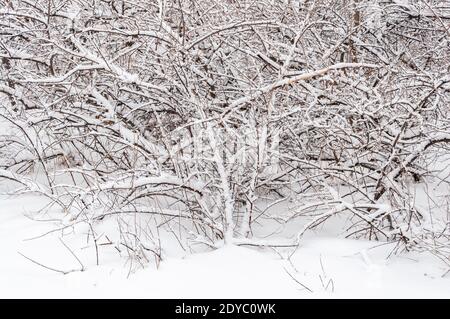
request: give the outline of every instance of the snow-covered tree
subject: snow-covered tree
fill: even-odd
[[[302,217],[307,221],[292,244],[296,245],[304,232],[335,215],[346,214],[350,219],[348,234],[384,240],[401,240],[408,248],[426,236],[429,212],[422,212],[413,200],[410,183],[425,183],[433,175],[433,160],[447,154],[450,140],[449,114],[450,62],[450,9],[446,1],[292,0],[218,1],[170,0],[50,0],[46,1],[0,0],[0,124],[9,128],[1,137],[0,177],[11,179],[21,184],[19,191],[41,192],[60,207],[67,223],[86,222],[95,234],[95,226],[113,217],[118,221],[121,241],[134,256],[145,259],[150,254],[160,255],[157,232],[165,226],[177,236],[212,246],[224,242],[266,244],[253,235],[253,228],[261,221],[269,219],[284,223]],[[277,211],[269,208],[285,202],[290,204]],[[445,220],[438,232],[449,234]]]

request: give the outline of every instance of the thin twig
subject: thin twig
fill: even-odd
[[[307,290],[312,293],[313,293],[313,291],[305,285],[298,280],[290,273],[289,272],[284,266],[283,268],[285,271],[296,283],[300,285]]]
[[[72,255],[77,260],[81,267],[80,271],[84,271],[85,269],[84,265],[83,264],[73,251],[68,247],[61,238],[59,238],[60,242],[67,248]]]
[[[26,256],[20,252],[18,252],[21,256],[34,263],[42,267],[52,271],[60,273],[64,275],[68,274],[72,272],[75,272],[76,270],[65,271],[56,269],[42,264]]]

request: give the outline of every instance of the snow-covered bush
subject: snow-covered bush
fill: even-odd
[[[93,230],[107,219],[115,218],[118,223],[120,242],[136,257],[145,259],[148,253],[160,256],[159,229],[163,226],[177,236],[214,246],[220,241],[246,243],[253,237],[253,227],[262,219],[272,219],[285,223],[303,216],[305,224],[291,244],[296,245],[305,231],[338,214],[347,214],[350,218],[348,234],[383,240],[401,240],[408,247],[427,234],[420,228],[429,213],[418,208],[411,193],[413,183],[426,183],[433,168],[429,153],[448,153],[450,65],[448,24],[450,13],[444,1],[380,1],[358,0],[277,1],[269,0],[243,1],[168,1],[164,0],[112,1],[91,0],[53,1],[0,0],[0,96],[2,125],[9,122],[10,131],[2,133],[0,177],[19,180],[23,191],[38,191],[53,199],[71,223],[86,222]],[[268,207],[284,201],[291,201],[290,210],[274,212]]]

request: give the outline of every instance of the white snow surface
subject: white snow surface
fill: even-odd
[[[80,229],[69,235],[64,231],[54,232],[38,239],[26,240],[56,228],[51,222],[31,220],[27,215],[47,202],[42,198],[30,195],[15,197],[1,195],[0,200],[0,298],[308,298],[450,298],[450,275],[442,276],[448,269],[431,255],[412,253],[389,256],[395,245],[368,241],[334,238],[316,234],[305,239],[289,261],[287,257],[292,251],[275,251],[268,249],[258,249],[228,245],[213,251],[197,253],[186,252],[166,257],[157,269],[153,263],[144,267],[134,267],[130,273],[130,263],[107,246],[99,251],[100,266],[96,266],[94,246],[86,243],[86,234]],[[42,267],[25,258],[21,254],[42,264],[59,270],[68,271],[81,268],[76,259],[62,243],[60,237],[85,266],[86,270],[71,272],[65,275]]]

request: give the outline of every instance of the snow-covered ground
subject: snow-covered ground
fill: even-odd
[[[27,213],[45,204],[45,200],[36,196],[27,195],[22,197],[0,196],[0,298],[26,297],[61,298],[213,298],[335,298],[343,297],[362,298],[396,298],[400,297],[441,298],[450,298],[450,275],[441,277],[447,270],[443,264],[430,255],[412,253],[388,257],[394,248],[392,244],[381,245],[376,242],[325,237],[317,235],[307,238],[288,261],[287,255],[292,251],[259,250],[229,245],[211,252],[179,254],[166,258],[157,270],[153,264],[142,268],[132,266],[107,246],[101,248],[99,254],[100,266],[95,265],[95,249],[90,245],[86,245],[86,236],[81,232],[63,237],[65,231],[56,231],[38,239],[26,240],[44,234],[55,227],[52,222],[36,221],[26,217]],[[49,270],[30,261],[25,256],[48,267],[64,271],[81,269],[75,255],[87,269],[63,274]]]

